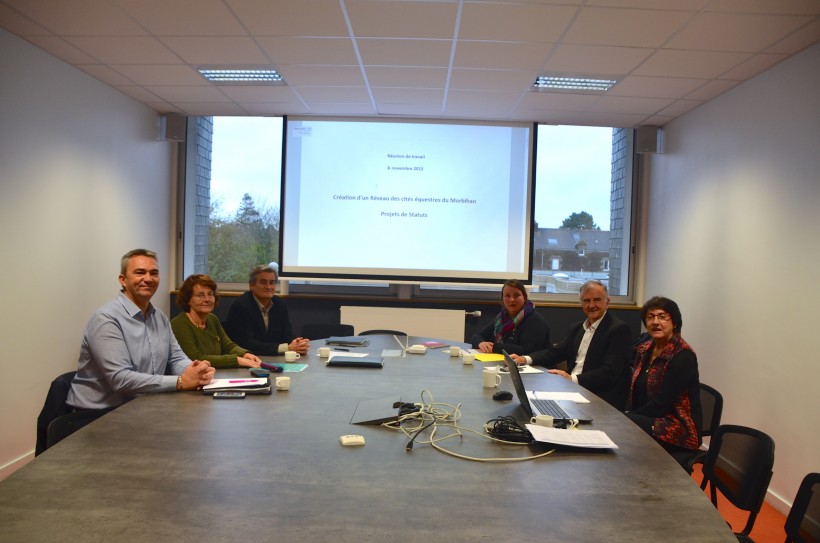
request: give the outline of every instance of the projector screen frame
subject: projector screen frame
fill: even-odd
[[[427,284],[499,284],[511,279],[517,279],[527,284],[532,283],[534,233],[535,173],[537,122],[513,122],[448,119],[306,116],[283,116],[282,161],[280,208],[280,249],[279,276],[288,280],[359,281],[363,282]],[[289,190],[296,191],[287,179],[295,158],[289,153],[295,143],[290,136],[290,127],[298,127],[302,132],[298,139],[312,135],[302,123],[313,125],[317,123],[380,123],[396,126],[435,127],[443,124],[445,129],[459,130],[475,126],[477,131],[485,128],[491,133],[505,136],[504,131],[509,130],[510,146],[509,169],[520,176],[514,180],[521,185],[511,198],[521,198],[520,207],[515,207],[519,200],[509,201],[508,222],[516,220],[520,229],[515,234],[520,252],[520,268],[510,272],[503,270],[483,271],[479,269],[456,270],[437,268],[372,267],[365,270],[357,268],[336,268],[324,270],[293,264],[290,255],[295,245],[290,231],[294,226],[287,221],[302,213],[289,197]],[[477,221],[490,220],[479,214],[469,219],[466,228],[473,230]],[[349,240],[349,247],[353,250],[369,239]],[[517,138],[527,142],[522,146],[514,147],[512,141]],[[524,217],[511,218],[512,213],[519,209]],[[509,179],[503,188],[512,192]],[[470,251],[465,248],[453,247],[452,251]],[[451,198],[451,202],[459,203],[463,201]],[[366,125],[354,124],[355,128]]]

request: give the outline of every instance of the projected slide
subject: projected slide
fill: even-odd
[[[530,173],[532,126],[515,126],[398,122],[286,119],[286,155],[282,202],[282,274],[287,275],[460,279],[471,281],[528,277],[529,235],[531,200]]]

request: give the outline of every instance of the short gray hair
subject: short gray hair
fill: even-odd
[[[585,291],[594,286],[597,286],[603,289],[608,298],[609,297],[608,290],[607,286],[600,281],[596,280],[589,280],[582,284],[579,290],[581,297]]]
[[[255,284],[258,277],[261,273],[273,273],[278,280],[278,275],[276,270],[269,264],[255,266],[250,272],[248,278],[248,282],[251,286]]]
[[[137,256],[143,256],[151,258],[158,262],[157,256],[155,252],[145,249],[135,249],[126,253],[121,259],[121,275],[125,275],[127,270],[127,266],[130,259]]]

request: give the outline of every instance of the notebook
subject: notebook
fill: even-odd
[[[347,336],[343,337],[333,336],[325,340],[325,344],[329,346],[361,347],[368,346],[370,342],[368,339],[357,336]]]
[[[575,419],[583,423],[588,423],[593,420],[585,411],[577,406],[575,402],[563,400],[537,400],[532,393],[526,391],[517,365],[505,350],[504,358],[520,404],[529,418],[539,415],[551,415],[556,422],[564,422]]]
[[[399,408],[401,404],[401,398],[397,396],[393,396],[376,399],[366,400],[359,401],[350,421],[350,424],[381,424],[385,422],[397,421],[400,415]]]
[[[270,378],[246,378],[224,379],[213,379],[211,383],[203,387],[203,394],[210,395],[216,392],[228,391],[243,392],[247,394],[272,394],[272,390]]]
[[[326,366],[347,367],[378,368],[382,368],[384,364],[384,358],[375,356],[355,357],[335,355],[330,360]]]

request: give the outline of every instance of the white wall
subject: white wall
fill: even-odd
[[[170,282],[172,143],[157,141],[157,113],[0,29],[0,251],[0,333],[4,350],[0,370],[0,479],[34,452],[36,419],[52,379],[63,372],[75,369],[83,328],[94,309],[117,294],[120,256],[132,248],[145,247],[158,252],[164,283],[155,299],[156,306],[168,311]]]
[[[815,417],[820,413],[820,331],[820,289],[817,282],[820,263],[820,44],[665,126],[666,153],[650,158],[645,296],[666,295],[679,303],[684,320],[683,335],[698,353],[701,380],[723,392],[725,403],[723,422],[751,426],[770,434],[776,443],[774,476],[770,488],[770,501],[782,510],[792,501],[803,475],[820,469],[820,434]]]

